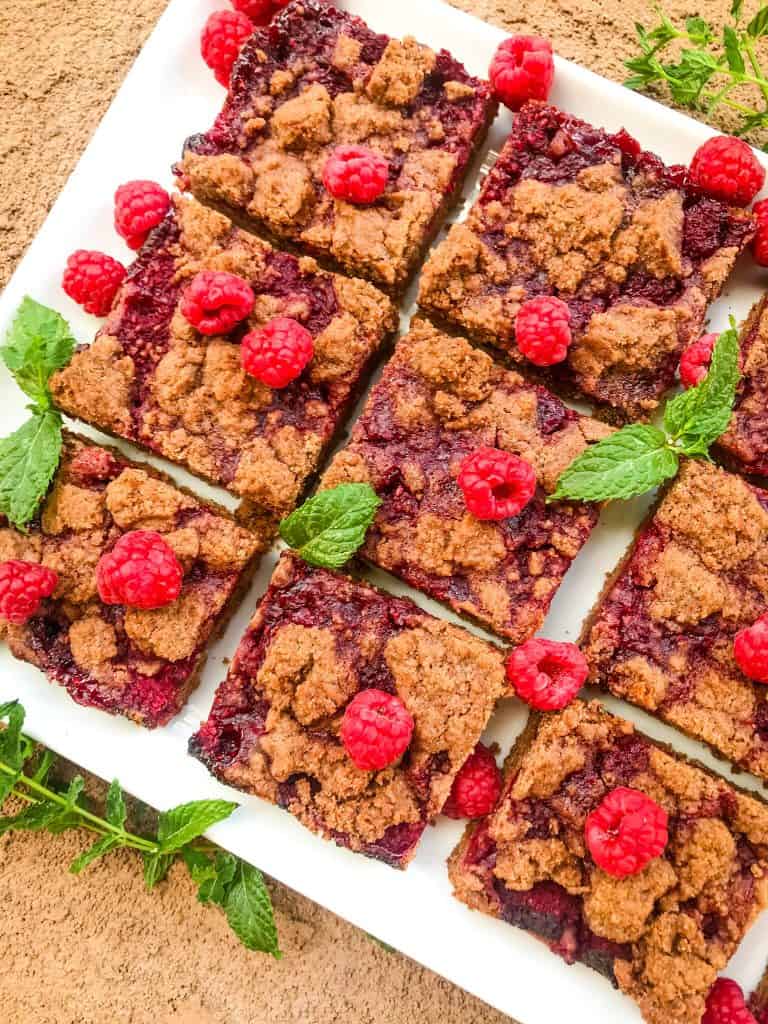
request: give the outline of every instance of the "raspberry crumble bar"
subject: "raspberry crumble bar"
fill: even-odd
[[[571,345],[564,360],[547,368],[546,378],[567,393],[577,394],[613,410],[617,417],[635,419],[649,415],[673,383],[681,350],[700,335],[707,303],[717,297],[738,255],[755,232],[752,214],[704,195],[685,184],[685,168],[665,166],[655,155],[646,152],[624,131],[611,135],[551,106],[529,102],[517,116],[511,134],[465,222],[455,225],[427,262],[421,281],[420,304],[429,313],[464,328],[480,339],[505,350],[513,360],[531,367],[516,344],[515,322],[523,302],[542,296],[556,296],[566,304],[570,320]]]
[[[598,703],[576,702],[561,713],[533,717],[507,759],[503,792],[494,814],[470,826],[448,862],[456,896],[471,907],[515,925],[543,940],[569,963],[580,962],[603,974],[636,1002],[648,1024],[700,1024],[707,992],[768,900],[768,807],[760,799],[733,788],[717,776],[658,745],[636,731],[631,723],[609,715]],[[669,839],[663,854],[652,859],[639,873],[618,879],[595,865],[585,841],[586,817],[617,787],[628,787],[646,794],[668,814]]]
[[[688,460],[640,532],[634,546],[610,582],[585,627],[583,649],[590,666],[590,681],[636,704],[710,746],[718,755],[768,780],[768,687],[745,677],[734,660],[734,635],[768,611],[768,493],[707,462]]]
[[[256,32],[245,44],[233,70],[228,97],[212,129],[188,139],[177,171],[180,181],[201,200],[225,207],[226,211],[344,269],[398,292],[408,279],[432,239],[444,213],[457,198],[468,166],[496,111],[488,83],[473,77],[445,50],[436,52],[410,38],[394,39],[372,32],[359,17],[314,0],[296,0],[266,28]],[[363,204],[332,197],[324,183],[324,167],[337,146],[362,145],[386,160],[384,192],[372,201]]]
[[[383,503],[359,553],[367,560],[401,577],[412,586],[518,643],[538,630],[562,578],[596,523],[598,511],[594,505],[571,503],[545,504],[561,472],[587,445],[611,432],[607,426],[570,410],[543,388],[527,383],[516,372],[506,370],[462,338],[445,336],[426,321],[417,321],[398,345],[353,429],[350,442],[332,461],[321,482],[322,487],[353,481],[370,483]],[[533,497],[519,514],[493,523],[476,518],[468,509],[457,478],[462,460],[487,444],[522,457],[534,468]]]
[[[250,234],[234,227],[228,219],[188,198],[175,196],[166,219],[154,230],[129,271],[112,311],[92,345],[79,348],[69,365],[51,378],[51,389],[57,406],[67,413],[157,453],[266,510],[281,515],[293,507],[319,463],[376,354],[397,324],[396,311],[390,300],[368,283],[320,271],[313,260],[281,253]],[[311,334],[315,355],[300,376],[286,386],[272,389],[242,369],[240,341],[247,332],[284,316],[295,320]],[[246,281],[256,298],[250,316],[225,335],[205,336],[182,313],[183,297],[200,271],[225,271]]]
[[[743,472],[761,476],[768,476],[768,403],[766,396],[768,389],[768,294],[755,304],[741,330],[740,339],[742,375],[738,386],[733,415],[727,431],[718,442],[719,451],[733,466]]]
[[[313,568],[291,553],[284,553],[223,681],[208,720],[190,742],[190,750],[218,779],[288,809],[304,826],[344,846],[400,868],[407,867],[427,823],[438,814],[449,794],[454,777],[475,746],[505,685],[502,651],[459,628],[429,616],[406,598],[397,598],[332,571]],[[373,689],[399,696],[415,722],[412,742],[401,760],[380,771],[367,771],[356,767],[338,737],[343,713],[356,694]]]
[[[198,681],[209,641],[221,629],[248,585],[259,558],[274,536],[269,522],[250,531],[239,526],[225,510],[190,496],[148,465],[131,463],[117,450],[99,447],[66,433],[60,466],[39,514],[25,535],[0,520],[0,561],[19,560],[41,564],[58,575],[56,590],[22,626],[0,621],[1,633],[15,656],[40,668],[50,680],[62,685],[77,703],[126,717],[149,728],[166,724],[181,708]],[[174,602],[151,610],[102,603],[97,589],[96,568],[102,555],[112,550],[119,538],[136,529],[160,533],[184,569],[181,593]]]

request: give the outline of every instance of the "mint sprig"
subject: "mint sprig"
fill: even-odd
[[[649,29],[638,23],[635,27],[640,49],[639,55],[624,62],[631,75],[623,82],[628,88],[640,90],[661,84],[667,87],[673,100],[685,107],[703,112],[710,116],[721,105],[738,113],[740,121],[735,133],[741,134],[768,126],[768,82],[761,65],[758,53],[759,41],[768,34],[768,4],[762,4],[754,16],[744,25],[742,0],[733,0],[730,10],[731,21],[719,34],[711,24],[699,16],[687,17],[684,27],[677,27],[661,9],[658,23]],[[670,44],[676,44],[677,59],[664,59]],[[750,90],[756,98],[750,101]]]
[[[45,831],[56,834],[69,829],[85,829],[93,834],[96,840],[72,861],[69,871],[77,875],[106,854],[118,849],[133,849],[142,856],[146,886],[151,889],[163,879],[176,860],[183,860],[198,888],[198,900],[221,907],[239,940],[249,949],[268,953],[277,958],[281,956],[269,893],[259,871],[200,838],[207,829],[230,816],[238,805],[225,800],[204,800],[183,804],[159,815],[156,837],[135,834],[126,829],[127,809],[123,792],[118,781],[113,781],[106,796],[104,818],[93,810],[84,795],[84,780],[76,775],[65,789],[56,789],[47,781],[55,756],[46,751],[38,760],[33,742],[23,732],[25,712],[18,700],[0,705],[0,806],[10,797],[26,804],[16,815],[0,817],[0,835],[12,831]]]
[[[318,493],[309,499],[281,522],[279,528],[282,539],[306,561],[313,565],[326,568],[338,568],[346,563],[362,544],[381,502],[372,487],[365,483],[345,483]]]
[[[28,407],[32,415],[17,431],[0,441],[0,512],[13,525],[23,530],[35,514],[40,502],[46,493],[58,466],[62,444],[62,418],[53,408],[48,383],[51,374],[65,365],[71,358],[75,345],[69,326],[57,312],[28,297],[24,297],[0,351],[0,356],[21,389],[32,401]]]
[[[709,448],[728,427],[739,379],[739,341],[735,321],[731,317],[731,327],[720,335],[714,347],[708,373],[700,384],[681,393],[667,403],[664,414],[664,430],[645,424],[630,424],[588,448],[570,464],[558,479],[556,489],[548,501],[565,500],[601,501],[627,498],[641,494],[675,476],[682,456],[707,458]]]

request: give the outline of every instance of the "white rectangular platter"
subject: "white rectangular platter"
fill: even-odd
[[[547,1024],[566,1015],[571,1024],[637,1024],[641,1019],[633,1004],[587,968],[567,966],[535,940],[509,926],[468,910],[452,898],[444,861],[460,835],[460,824],[444,820],[428,831],[413,863],[405,874],[337,848],[308,833],[285,812],[240,793],[241,809],[211,832],[211,839],[526,1024]],[[171,0],[71,177],[0,300],[0,336],[4,333],[24,293],[61,310],[79,340],[90,341],[98,325],[65,297],[58,284],[67,255],[77,247],[103,249],[127,263],[130,256],[112,229],[112,196],[117,185],[132,178],[153,178],[170,187],[170,167],[187,135],[209,128],[224,95],[199,56],[199,32],[210,11],[225,4],[209,0]],[[28,711],[27,730],[36,738],[105,779],[118,778],[131,793],[160,809],[191,799],[230,793],[185,753],[188,738],[208,712],[214,693],[274,564],[274,554],[265,559],[251,593],[220,642],[214,646],[201,685],[182,714],[162,731],[150,732],[73,703],[62,689],[48,684],[36,670],[13,660],[5,649],[0,650],[0,700],[21,697]],[[712,131],[698,123],[569,62],[558,60],[553,102],[612,131],[624,126],[646,146],[670,162],[686,162]],[[483,75],[504,32],[434,0],[350,0],[340,5],[360,14],[375,30],[398,36],[410,33],[433,47],[449,49],[476,74]],[[626,548],[647,502],[639,501],[612,506],[569,573],[542,632],[555,639],[574,639],[608,572]],[[710,317],[713,329],[723,328],[731,311],[741,320],[768,281],[764,272],[744,258]],[[762,973],[768,944],[768,913],[751,932],[728,972],[749,989]],[[610,700],[606,703],[634,720],[649,733],[725,772],[702,748],[642,714]],[[506,751],[524,723],[525,712],[516,701],[505,702],[487,732]],[[23,398],[3,369],[0,379],[0,436],[12,431],[23,419]],[[511,125],[510,114],[502,113],[494,124],[486,151],[499,148]],[[221,494],[171,468],[176,479],[222,500]],[[372,579],[395,593],[408,592],[392,579],[372,572]],[[452,618],[436,605],[416,595],[417,602],[435,614]],[[757,781],[743,777],[743,784],[759,789]]]

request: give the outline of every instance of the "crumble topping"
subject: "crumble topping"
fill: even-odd
[[[428,48],[419,44],[411,37],[406,37],[402,40],[390,39],[380,60],[373,69],[366,87],[366,92],[374,101],[393,106],[404,106],[412,102],[422,89],[425,75],[435,67],[436,54]]]
[[[113,626],[97,615],[90,615],[73,622],[69,629],[68,636],[72,654],[77,664],[88,671],[97,672],[107,662],[114,658],[118,652],[116,631]]]
[[[41,522],[43,531],[50,535],[57,535],[69,530],[79,531],[98,528],[102,525],[104,516],[104,496],[100,493],[68,483],[56,483],[47,499]]]

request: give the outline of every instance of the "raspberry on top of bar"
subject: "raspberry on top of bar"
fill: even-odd
[[[164,724],[178,712],[198,680],[207,646],[250,581],[258,556],[268,547],[274,533],[268,523],[249,531],[239,526],[225,510],[190,496],[149,466],[131,463],[115,450],[98,447],[66,433],[61,462],[50,491],[26,535],[0,522],[0,562],[38,563],[56,574],[56,588],[23,623],[0,622],[0,632],[15,656],[40,668],[50,680],[64,686],[77,703],[125,716],[148,728]],[[160,607],[135,607],[103,602],[96,569],[121,539],[138,536],[132,531],[149,531],[162,537],[184,572],[178,597]]]
[[[245,44],[233,70],[228,97],[212,129],[188,139],[177,171],[180,181],[203,201],[220,204],[280,238],[290,239],[303,250],[397,291],[404,285],[435,232],[442,214],[458,193],[471,158],[496,110],[488,83],[471,76],[446,50],[436,52],[410,38],[399,40],[372,32],[361,19],[325,2],[296,0],[266,28],[257,31]],[[370,150],[365,185],[380,182],[372,197],[366,188],[356,197],[334,187],[337,148],[354,146]]]
[[[734,643],[738,631],[751,627],[768,609],[768,493],[711,464],[690,459],[640,532],[633,549],[601,598],[585,628],[583,648],[590,665],[590,680],[620,697],[625,698],[711,746],[717,754],[768,780],[768,686],[747,677],[735,662]]]
[[[360,551],[363,558],[403,578],[406,582],[519,644],[539,628],[562,578],[597,522],[597,507],[581,503],[545,503],[561,472],[588,444],[610,433],[609,427],[566,408],[560,400],[501,366],[463,339],[444,335],[426,321],[416,321],[398,345],[353,429],[350,442],[334,459],[322,479],[323,488],[350,481],[370,483],[383,503]],[[477,517],[457,478],[469,457],[490,447],[526,463],[532,482],[523,508],[515,515],[494,521]]]
[[[764,295],[753,307],[741,330],[740,338],[741,360],[741,378],[738,385],[732,418],[727,431],[718,442],[719,449],[733,465],[743,472],[768,477],[768,295]]]
[[[602,973],[637,1003],[647,1024],[700,1024],[708,991],[761,910],[768,904],[768,807],[759,798],[736,789],[717,776],[647,739],[628,722],[608,714],[598,703],[576,702],[561,713],[534,717],[507,759],[504,789],[494,814],[470,827],[448,861],[456,896],[472,908],[505,920],[542,939],[569,963],[581,962]],[[666,817],[668,837],[665,849],[638,872],[621,878],[596,865],[590,853],[588,816],[622,786],[648,796]]]
[[[623,131],[612,135],[553,107],[532,102],[517,115],[512,132],[465,222],[453,226],[427,263],[421,279],[420,304],[426,310],[507,351],[511,358],[530,367],[516,336],[516,319],[525,302],[552,295],[566,304],[571,345],[543,363],[532,350],[531,357],[561,389],[613,409],[618,417],[636,419],[650,414],[673,383],[681,350],[700,335],[708,302],[717,297],[737,257],[754,233],[753,216],[686,185],[684,168],[667,167]]]
[[[502,651],[459,628],[429,616],[408,599],[393,597],[341,574],[311,567],[293,554],[284,553],[238,649],[208,719],[190,742],[190,749],[221,781],[255,794],[290,811],[310,829],[343,846],[402,868],[408,865],[426,824],[438,814],[449,794],[455,775],[473,750],[505,685]],[[397,696],[413,719],[412,739],[403,756],[380,771],[357,768],[340,737],[346,710],[357,695],[378,691]]]
[[[293,507],[339,427],[367,369],[398,320],[393,303],[369,283],[320,271],[313,260],[281,253],[194,200],[175,196],[167,218],[154,230],[129,271],[112,311],[92,345],[79,348],[69,365],[50,379],[55,402],[62,410],[116,436],[133,441],[250,500],[255,506],[282,515]],[[312,358],[297,365],[299,376],[272,388],[246,370],[242,359],[253,332],[290,318],[313,350]],[[205,283],[211,273],[222,274],[232,294],[219,295],[221,328],[205,321],[206,305],[215,293]],[[188,318],[199,320],[203,333]]]

